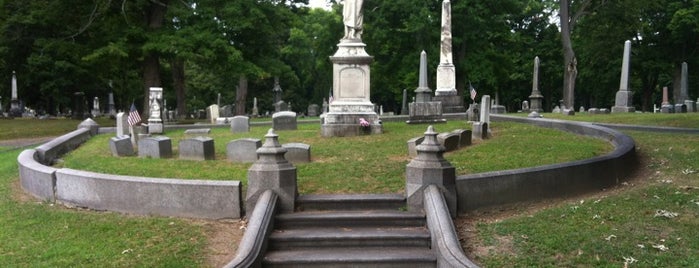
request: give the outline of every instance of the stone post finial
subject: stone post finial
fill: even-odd
[[[260,194],[267,190],[272,190],[279,196],[281,212],[293,212],[295,205],[295,199],[298,194],[296,169],[284,156],[287,151],[278,141],[278,135],[274,133],[274,129],[269,129],[265,137],[265,143],[257,150],[258,160],[248,169],[248,190],[246,200],[246,211],[251,212],[255,205]]]

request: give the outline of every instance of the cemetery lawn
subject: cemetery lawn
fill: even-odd
[[[597,193],[536,204],[522,205],[504,210],[477,213],[462,216],[456,223],[466,252],[485,267],[696,267],[699,262],[699,197],[699,143],[696,135],[667,134],[636,132],[628,132],[636,142],[639,155],[642,161],[640,171],[630,180],[617,187]]]
[[[320,137],[318,124],[299,124],[299,129],[294,131],[278,131],[280,143],[300,142],[311,145],[312,163],[296,164],[299,189],[300,194],[355,193],[403,193],[405,185],[405,167],[409,160],[406,142],[410,138],[422,136],[426,129],[427,125],[410,125],[400,122],[384,123],[384,135],[325,138]],[[493,124],[493,138],[485,142],[480,142],[455,152],[446,153],[445,157],[455,166],[459,175],[489,171],[529,167],[590,158],[611,151],[613,146],[604,141],[524,124],[498,122]],[[251,164],[229,162],[225,154],[228,141],[241,138],[257,138],[263,141],[269,127],[253,126],[250,133],[231,134],[228,128],[213,128],[210,137],[215,139],[216,161],[195,161],[172,159],[143,159],[135,156],[118,158],[111,156],[108,146],[108,141],[112,134],[99,135],[65,157],[62,166],[75,169],[114,174],[168,178],[226,180],[238,180],[247,185],[247,171]],[[437,132],[448,132],[460,128],[470,129],[470,124],[456,121],[435,126]],[[173,155],[178,156],[177,142],[185,137],[182,131],[169,131],[166,135],[172,139]],[[539,152],[537,157],[530,157],[533,151]]]

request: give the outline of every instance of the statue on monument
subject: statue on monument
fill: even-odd
[[[363,0],[344,0],[343,7],[343,20],[345,28],[345,35],[343,39],[356,39],[361,40],[363,18],[362,9]]]

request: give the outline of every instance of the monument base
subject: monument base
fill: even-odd
[[[691,100],[685,100],[684,103],[687,109],[687,112],[697,112],[697,108],[695,102]]]
[[[382,126],[378,115],[374,112],[331,112],[326,113],[321,128],[321,136],[326,137],[347,137],[363,135],[379,134],[383,133]],[[361,118],[370,123],[370,125],[365,127],[359,124]]]
[[[533,96],[529,96],[530,100],[530,107],[529,111],[532,112],[536,112],[538,113],[543,112],[542,106],[542,102],[543,96],[537,96],[531,95]]]
[[[442,109],[443,113],[464,113],[466,110],[462,96],[456,95],[437,95],[432,98],[432,101],[437,101],[442,102]]]
[[[442,117],[442,102],[415,102],[409,104],[409,120],[406,121],[406,123],[411,124],[434,123],[446,123],[446,119]]]
[[[661,106],[661,113],[674,113],[674,106],[669,104],[665,104]]]
[[[499,105],[493,105],[490,112],[493,114],[504,114],[506,113],[506,109],[505,106]]]
[[[613,106],[611,112],[614,113],[620,113],[635,112],[635,108],[631,106],[629,106],[632,102],[633,96],[633,92],[626,90],[619,90],[616,94],[615,102],[615,106]]]
[[[148,133],[151,134],[162,134],[164,129],[163,126],[162,122],[153,122],[149,120],[148,127]]]

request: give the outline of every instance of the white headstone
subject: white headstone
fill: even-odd
[[[129,135],[129,125],[127,119],[128,119],[128,115],[123,112],[121,112],[116,115],[116,136],[118,137],[126,135]]]
[[[219,106],[215,104],[208,107],[207,108],[207,116],[211,124],[216,124],[216,120],[220,117],[219,114]]]

